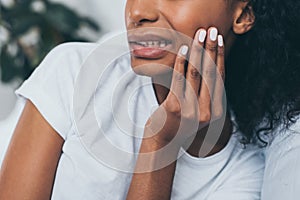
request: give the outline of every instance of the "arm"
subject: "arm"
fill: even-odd
[[[186,47],[181,47],[180,51],[175,62],[171,86],[170,91],[161,105],[152,115],[149,119],[145,128],[144,136],[138,157],[135,170],[126,200],[154,200],[158,199],[163,200],[171,199],[172,185],[176,167],[176,161],[180,148],[202,128],[215,119],[223,117],[223,106],[222,102],[223,94],[223,77],[214,74],[219,73],[224,76],[224,55],[223,38],[219,35],[219,47],[216,40],[207,39],[205,44],[212,48],[207,49],[207,54],[203,54],[202,48],[204,45],[204,40],[198,40],[201,31],[198,31],[195,36],[190,53],[189,63],[185,75],[185,63],[188,53]],[[215,92],[213,102],[210,97],[210,92]],[[214,64],[209,61],[212,59],[216,63],[218,70],[216,70]],[[148,153],[146,157],[144,153]],[[210,34],[212,29],[209,29]]]
[[[160,199],[170,199],[172,187],[172,184],[175,172],[176,164],[177,152],[175,148],[173,152],[168,154],[174,161],[162,168],[158,170],[154,169],[158,167],[156,163],[162,159],[162,155],[158,153],[153,153],[149,155],[146,159],[140,156],[137,161],[136,168],[137,173],[134,174],[127,197],[127,200],[131,200]],[[140,153],[145,153],[154,152],[159,149],[164,147],[164,144],[159,144],[156,140],[150,139],[144,139],[141,146]]]
[[[42,200],[50,199],[57,165],[61,154],[62,146],[64,141],[46,121],[41,115],[34,105],[28,100],[21,116],[13,136],[5,158],[2,166],[0,170],[0,200],[9,199],[19,199]]]

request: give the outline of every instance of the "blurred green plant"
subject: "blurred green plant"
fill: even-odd
[[[86,17],[79,16],[75,11],[61,4],[52,2],[48,0],[6,0],[6,5],[4,5],[4,1],[0,1],[1,10],[0,21],[0,40],[1,54],[0,58],[1,80],[4,82],[10,82],[17,79],[22,81],[30,76],[35,67],[39,64],[46,54],[55,46],[63,42],[78,41],[88,41],[87,38],[80,36],[79,31],[83,28],[90,31],[99,32],[100,29],[94,21]]]

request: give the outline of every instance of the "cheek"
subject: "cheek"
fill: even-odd
[[[221,10],[216,11],[216,10],[212,8],[203,9],[200,11],[197,7],[193,8],[190,7],[186,8],[181,8],[179,13],[174,16],[174,14],[170,13],[168,13],[170,21],[169,21],[174,29],[192,38],[193,38],[196,31],[200,28],[208,29],[208,28],[213,26],[218,28],[220,33],[223,35],[227,35],[227,34],[231,27],[232,21],[232,17],[228,11],[224,10],[219,11]],[[216,14],[211,14],[213,13],[218,13]]]
[[[130,22],[129,17],[129,7],[128,9],[129,6],[127,2],[125,9],[124,15],[122,16],[124,16],[124,20],[126,27],[127,28]]]

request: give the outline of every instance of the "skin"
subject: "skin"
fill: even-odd
[[[13,200],[17,199],[30,200],[43,200],[50,199],[56,169],[61,153],[64,140],[56,132],[46,121],[32,103],[28,101],[20,118],[9,147],[4,161],[0,171],[0,200],[8,199]]]
[[[179,32],[192,39],[199,28],[207,29],[214,26],[218,28],[219,32],[223,36],[229,51],[234,39],[234,32],[232,28],[232,24],[238,17],[242,11],[237,5],[224,0],[216,0],[212,1],[206,0],[186,0],[188,1],[177,0],[173,1],[169,0],[157,0],[153,1],[135,0],[128,0],[126,6],[126,10],[125,14],[127,30],[130,31],[135,31],[139,28],[163,28]],[[168,66],[173,67],[174,65],[176,55],[181,45],[183,45],[185,41],[179,41],[174,51],[175,55],[171,53],[159,60],[159,63]],[[162,70],[153,69],[152,65],[147,65],[149,66],[140,73],[150,76],[161,75],[165,72]],[[146,62],[142,59],[132,57],[132,65],[134,70],[138,66],[148,64],[157,64],[157,60],[150,62],[151,61]],[[241,32],[248,30],[234,30]],[[140,25],[135,28],[135,23]],[[212,13],[217,13],[217,15],[210,14]]]
[[[219,32],[227,42],[229,50],[234,41],[236,34],[242,34],[251,29],[254,19],[248,13],[250,9],[245,1],[240,1],[230,4],[226,1],[220,0],[211,1],[207,0],[174,1],[160,0],[152,1],[128,0],[126,8],[126,19],[128,30],[140,32],[139,29],[151,27],[173,29],[193,38],[193,43],[187,43],[183,40],[177,40],[177,46],[182,48],[182,44],[188,44],[190,48],[189,60],[194,64],[189,63],[185,74],[185,63],[188,55],[170,53],[157,59],[146,59],[142,57],[132,56],[132,67],[137,73],[152,77],[154,87],[160,107],[151,116],[145,128],[145,137],[142,142],[140,153],[136,165],[136,172],[141,172],[143,168],[147,169],[153,167],[153,171],[134,173],[128,194],[127,199],[170,199],[173,179],[176,167],[176,158],[180,148],[194,132],[188,129],[195,121],[199,123],[199,127],[204,127],[214,118],[218,119],[224,115],[222,102],[223,92],[222,86],[225,72],[225,50],[223,46],[207,37],[204,43],[198,41],[199,31],[207,29],[208,36],[213,31],[212,26],[218,27]],[[230,130],[227,119],[220,139],[220,143],[216,144],[209,156],[223,149],[230,137]],[[196,155],[203,142],[203,129],[199,129],[188,151]],[[163,160],[165,155],[161,155],[158,150],[168,146],[172,146],[164,153],[173,158],[173,162],[160,169],[156,170],[155,163]],[[208,61],[210,57],[217,65],[217,70],[213,69]],[[141,154],[152,152],[151,157],[145,159]],[[160,124],[162,114],[166,116],[165,124]],[[174,69],[174,73],[170,73],[170,69],[159,66],[166,65]],[[207,53],[202,56],[203,52],[198,47],[205,47]],[[168,88],[155,83],[170,84]],[[218,79],[214,74],[218,73],[223,76]],[[214,100],[210,96],[209,91],[212,91]],[[160,129],[153,135],[158,125]],[[183,130],[178,130],[179,125],[183,127]],[[191,87],[184,87],[185,83]],[[214,16],[210,13],[219,13]]]
[[[203,77],[201,78],[194,69],[209,70],[208,66],[188,66],[188,73],[184,75],[184,61],[189,56],[199,60],[201,51],[197,51],[192,44],[180,39],[174,51],[178,52],[183,43],[189,45],[189,55],[178,55],[171,53],[157,60],[144,59],[132,57],[132,67],[138,73],[152,77],[154,82],[166,80],[174,92],[169,92],[168,88],[153,84],[160,107],[149,119],[145,129],[145,136],[155,133],[153,137],[143,139],[140,153],[154,152],[172,142],[167,157],[176,158],[179,149],[194,133],[183,134],[183,132],[178,132],[179,122],[183,119],[187,131],[189,123],[194,122],[204,125],[214,116],[218,117],[224,114],[221,106],[216,106],[219,112],[211,111],[210,106],[210,98],[207,91],[209,87],[215,92],[216,100],[212,100],[217,105],[221,105],[221,95],[219,83],[212,79],[207,84],[201,84]],[[0,199],[50,200],[56,171],[64,141],[42,116],[32,102],[28,100],[15,131],[0,172]],[[143,0],[128,0],[126,10],[126,20],[128,31],[143,27],[159,27],[179,31],[192,38],[197,38],[197,31],[201,28],[210,32],[209,27],[216,26],[223,37],[228,51],[234,40],[235,34],[242,34],[251,29],[254,20],[245,13],[248,3],[244,1],[229,5],[223,0],[186,0],[153,0],[149,1]],[[128,194],[127,199],[170,199],[172,184],[176,166],[176,160],[161,169],[144,173],[134,173]],[[203,43],[195,45],[208,48],[209,54],[218,65],[217,69],[224,75],[224,60],[225,54],[224,47],[215,48],[218,44],[214,41],[207,40]],[[144,165],[152,167],[156,161],[162,160],[161,155],[153,153],[151,158],[146,160],[139,157],[135,169],[143,169]],[[189,152],[194,155],[198,155],[199,146],[203,143],[201,134],[197,134],[192,142]],[[222,142],[210,153],[215,153],[222,149],[228,140],[230,127],[225,125]],[[166,115],[166,123],[157,131],[158,122],[162,113]],[[170,69],[156,68],[158,62],[175,69],[176,73],[170,73]],[[180,76],[184,76],[191,86],[184,90]],[[147,66],[141,70],[137,68],[141,65]],[[197,98],[197,104],[193,98],[196,94]],[[219,13],[214,16],[210,13]]]

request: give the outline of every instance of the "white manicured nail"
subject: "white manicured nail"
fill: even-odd
[[[210,38],[212,41],[216,41],[218,33],[218,30],[216,28],[212,28],[210,31]]]
[[[187,55],[188,51],[188,46],[184,45],[181,47],[180,53],[182,53],[180,54],[184,56]]]
[[[218,45],[221,47],[223,47],[224,44],[223,40],[223,36],[222,35],[218,35]]]
[[[199,42],[203,43],[205,41],[206,35],[207,34],[205,30],[201,30],[199,34]]]

